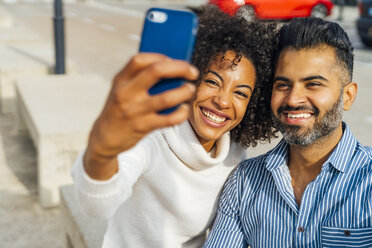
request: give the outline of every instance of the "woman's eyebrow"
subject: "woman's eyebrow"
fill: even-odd
[[[238,87],[248,88],[252,93],[253,91],[252,87],[246,84],[242,84],[244,85],[239,85],[236,87],[240,88]]]
[[[210,70],[206,72],[208,73],[206,74],[210,73],[214,74],[216,76],[223,82],[224,82],[224,80],[217,72]]]

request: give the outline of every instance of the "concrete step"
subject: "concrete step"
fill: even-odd
[[[78,75],[52,75],[40,77],[34,77],[19,79],[16,84],[17,92],[17,111],[18,127],[28,130],[30,134],[37,151],[37,167],[39,198],[40,202],[43,207],[50,207],[57,206],[60,200],[58,189],[61,185],[72,183],[72,179],[70,175],[70,169],[78,154],[83,150],[87,143],[89,132],[95,120],[98,116],[103,107],[106,97],[110,88],[110,84],[104,81],[101,77],[94,75]]]

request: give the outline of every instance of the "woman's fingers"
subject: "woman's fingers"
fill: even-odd
[[[154,112],[158,112],[175,106],[186,102],[193,98],[195,94],[196,87],[194,84],[190,83],[186,83],[182,85],[182,86],[175,89],[169,90],[159,94],[150,96],[150,97],[147,104],[149,106],[149,110]]]
[[[144,68],[135,76],[127,84],[123,81],[116,86],[117,93],[125,98],[127,93],[131,92],[132,94],[136,92],[148,92],[149,89],[162,79],[176,78],[180,78],[191,81],[196,80],[198,76],[198,70],[187,62],[179,60],[169,60],[171,59],[158,62],[154,63]]]
[[[180,124],[186,120],[187,120],[189,113],[190,109],[190,105],[188,104],[182,104],[177,110],[172,113],[168,115],[158,115],[158,120],[156,124],[155,128],[160,128],[167,127]]]
[[[147,91],[143,94],[137,95],[132,97],[131,101],[124,101],[118,104],[121,111],[121,115],[123,119],[131,119],[139,117],[145,115],[158,112],[175,106],[183,103],[193,98],[195,94],[195,85],[190,83],[186,83],[181,86],[177,88],[154,95],[149,95]]]
[[[179,108],[170,114],[165,115],[154,113],[149,114],[142,116],[143,117],[137,119],[135,127],[135,132],[137,133],[141,133],[146,134],[156,129],[167,127],[179,124],[187,120],[188,115],[190,108],[191,107],[187,104],[182,104]]]
[[[140,53],[133,56],[126,65],[116,76],[114,80],[114,83],[119,83],[120,81],[124,81],[129,79],[133,77],[137,74],[142,70],[152,64],[157,63],[163,61],[170,60],[170,58],[164,55],[156,53]]]
[[[178,60],[166,60],[161,62],[155,63],[150,66],[139,73],[135,81],[141,82],[141,85],[147,89],[149,89],[162,79],[177,78],[181,78],[190,81],[196,80],[199,73],[197,69],[186,61]]]
[[[142,56],[147,58],[150,57],[154,58],[157,57],[158,61],[142,68],[142,69],[139,73],[129,80],[120,82],[113,86],[111,94],[110,95],[111,101],[121,108],[123,119],[131,119],[137,116],[160,111],[182,103],[192,98],[195,92],[195,86],[189,84],[185,84],[180,87],[155,95],[150,96],[148,92],[153,85],[162,79],[169,78],[183,78],[187,80],[195,80],[198,76],[198,71],[195,67],[184,61],[179,60],[163,59],[155,55],[153,56]]]

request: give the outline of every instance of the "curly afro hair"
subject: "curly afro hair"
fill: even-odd
[[[227,51],[233,51],[236,56],[231,67],[236,66],[244,55],[255,67],[256,73],[256,84],[244,117],[240,124],[231,131],[231,136],[235,142],[240,143],[243,147],[256,146],[258,141],[263,142],[270,142],[272,137],[276,137],[277,130],[273,128],[270,103],[269,101],[265,101],[272,86],[273,72],[274,68],[275,56],[278,44],[278,29],[277,24],[265,22],[248,22],[244,18],[237,16],[230,16],[222,12],[216,7],[212,5],[206,5],[192,10],[199,16],[199,28],[195,45],[192,62],[200,71],[200,76],[196,83],[198,84],[203,76],[207,73],[208,69],[217,58],[222,58],[217,62],[222,62]]]

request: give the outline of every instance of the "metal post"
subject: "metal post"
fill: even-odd
[[[345,0],[338,0],[339,9],[338,16],[337,20],[340,21],[344,20],[343,19],[343,13],[345,2]]]
[[[64,30],[64,26],[63,5],[62,0],[54,0],[54,28],[55,50],[55,74],[65,74],[65,45]]]

